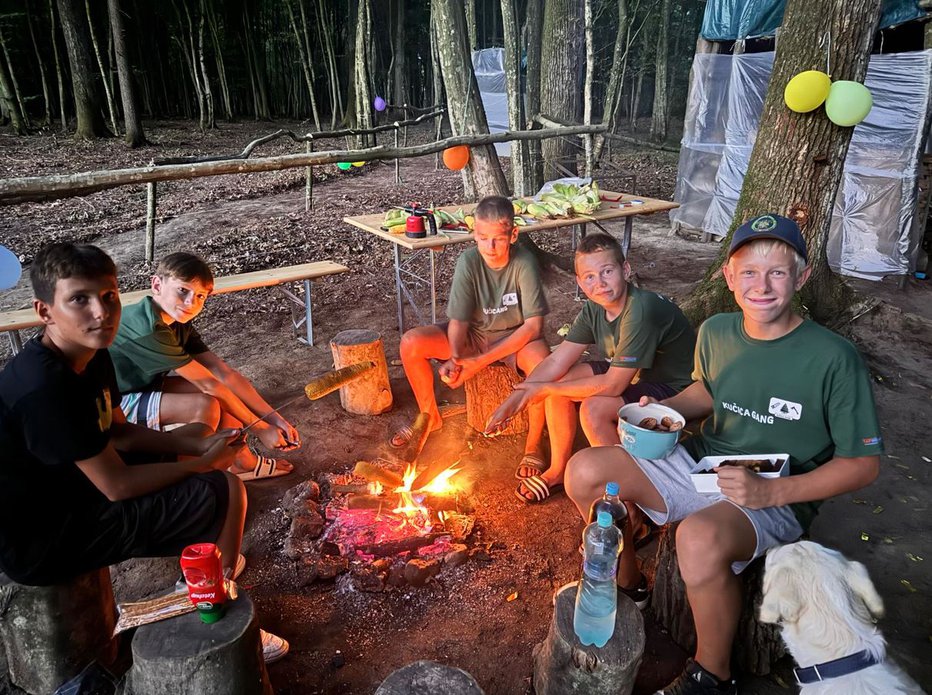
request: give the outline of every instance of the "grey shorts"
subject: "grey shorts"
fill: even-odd
[[[123,394],[120,404],[128,422],[144,426],[154,430],[160,430],[161,426],[159,413],[162,391],[142,391]]]
[[[721,501],[726,501],[744,513],[752,525],[756,535],[756,547],[753,555],[749,560],[732,563],[734,574],[739,574],[755,559],[763,555],[771,548],[795,541],[803,534],[803,530],[789,506],[750,509],[742,507],[730,501],[721,493],[703,494],[696,491],[689,475],[697,463],[682,445],[678,445],[666,459],[651,459],[633,458],[663,499],[667,509],[666,513],[639,505],[655,524],[659,525],[680,520]]]

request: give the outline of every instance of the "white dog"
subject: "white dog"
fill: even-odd
[[[766,558],[760,621],[780,624],[783,639],[800,668],[796,669],[802,695],[868,695],[923,694],[923,690],[886,657],[885,641],[875,623],[883,613],[883,604],[862,563],[849,561],[840,553],[812,542],[802,541],[772,550]]]

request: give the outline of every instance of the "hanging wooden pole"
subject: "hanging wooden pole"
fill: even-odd
[[[150,264],[154,262],[155,237],[155,221],[157,198],[156,182],[151,182],[147,184],[147,202],[146,225],[145,252],[145,261]]]
[[[400,160],[397,156],[394,161],[395,173],[395,184],[401,184],[402,182],[400,175]],[[399,135],[396,121],[396,127],[394,133],[394,146],[397,151],[399,147]]]
[[[308,212],[312,209],[313,183],[313,166],[306,166],[306,173],[305,200],[305,211]],[[313,150],[313,140],[307,140],[305,144],[305,150],[306,154],[311,154]]]

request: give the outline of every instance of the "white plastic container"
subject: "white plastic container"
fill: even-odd
[[[785,453],[773,453],[769,454],[708,456],[699,460],[691,473],[691,478],[695,488],[699,492],[705,494],[717,494],[721,492],[718,483],[718,476],[715,472],[702,473],[699,471],[710,471],[724,461],[729,460],[762,460],[767,459],[776,463],[777,470],[773,472],[764,472],[756,474],[766,478],[784,477],[789,475],[789,455]]]

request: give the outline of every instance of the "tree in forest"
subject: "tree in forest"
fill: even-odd
[[[146,140],[138,113],[137,102],[131,67],[128,54],[123,17],[123,12],[120,6],[120,0],[108,0],[108,9],[113,40],[124,116],[125,135],[124,140],[129,147],[137,147],[145,144]]]
[[[501,9],[503,24],[504,64],[509,122],[511,130],[523,130],[527,122],[521,91],[520,68],[521,46],[518,27],[516,0],[501,0]],[[511,155],[513,192],[517,196],[523,196],[535,193],[537,189],[529,179],[527,170],[528,166],[529,150],[527,141],[516,141],[511,143]]]
[[[540,103],[541,113],[561,123],[577,123],[580,111],[580,82],[583,66],[583,6],[579,0],[544,0],[544,9],[541,42]],[[576,157],[578,149],[573,142],[558,137],[544,141],[542,151],[545,162]],[[544,171],[545,177],[553,173]]]
[[[15,97],[11,79],[6,66],[4,57],[0,53],[0,112],[9,117],[14,130],[17,134],[22,135],[26,134],[27,130],[25,120]]]
[[[831,79],[864,82],[872,43],[879,21],[881,0],[828,0],[817,4],[802,0],[788,0],[757,136],[729,234],[723,241],[719,256],[711,265],[704,279],[688,299],[686,309],[692,320],[697,323],[713,313],[735,310],[735,305],[720,272],[731,236],[740,223],[759,214],[774,212],[796,220],[806,239],[813,273],[801,292],[801,301],[815,319],[824,321],[843,314],[853,301],[853,291],[827,265],[826,244],[833,207],[843,172],[843,167],[853,129],[832,124],[821,108],[802,114],[790,111],[783,102],[784,88],[791,77],[804,70],[826,68],[826,51],[819,46],[821,37],[831,36]]]
[[[370,4],[369,0],[358,0],[354,58],[354,75],[353,84],[355,100],[354,99],[355,127],[359,129],[369,129],[373,128],[372,115],[372,108],[373,99],[370,87],[368,48],[371,33]],[[356,148],[369,147],[369,136],[361,136],[357,138]]]
[[[659,26],[655,58],[655,78],[653,107],[650,134],[652,140],[662,143],[667,138],[669,96],[668,91],[668,77],[669,55],[668,34],[669,36],[671,0],[663,0],[660,10]]]
[[[79,0],[57,0],[57,4],[70,65],[77,123],[76,137],[88,139],[109,135],[104,123],[98,78],[91,53],[89,29],[86,20],[86,12]]]

